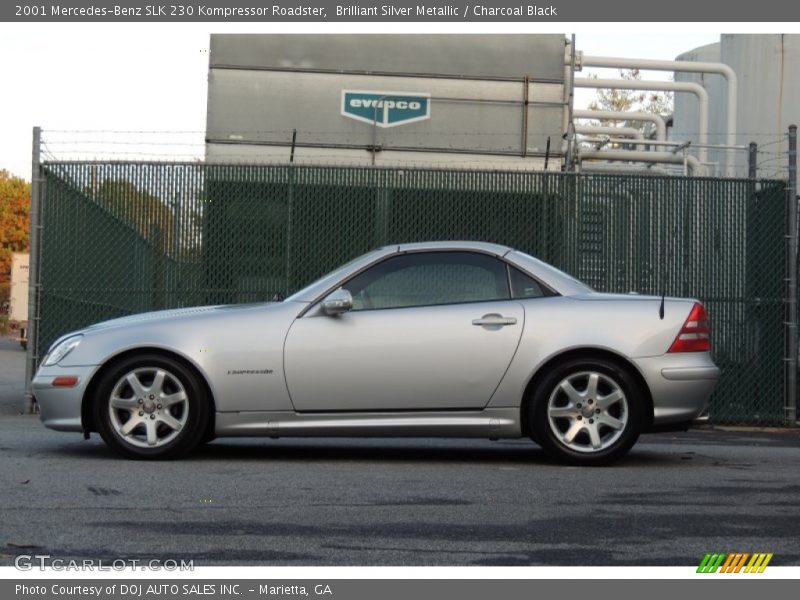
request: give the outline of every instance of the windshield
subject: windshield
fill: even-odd
[[[374,250],[360,255],[352,259],[343,265],[339,267],[308,284],[285,299],[284,302],[291,302],[300,301],[309,289],[328,279],[335,280],[351,267],[355,263],[374,253]]]

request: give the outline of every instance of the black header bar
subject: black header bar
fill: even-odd
[[[688,0],[672,0],[666,3],[655,3],[638,0],[562,0],[522,2],[512,0],[460,1],[356,0],[349,2],[340,0],[211,0],[161,3],[142,0],[14,0],[0,3],[0,21],[17,22],[295,22],[528,22],[783,22],[800,21],[800,3],[783,0],[729,0],[725,2]]]

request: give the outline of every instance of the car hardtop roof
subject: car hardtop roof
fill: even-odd
[[[397,252],[411,252],[429,250],[435,250],[442,251],[446,250],[461,251],[476,251],[503,256],[512,250],[512,248],[497,244],[475,241],[462,241],[435,241],[407,243],[396,246]],[[380,249],[387,249],[394,248],[394,246],[386,246]]]

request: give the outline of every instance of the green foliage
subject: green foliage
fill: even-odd
[[[29,219],[31,187],[30,183],[5,171],[0,169],[0,284],[8,283],[10,279],[12,253],[27,251],[29,243]],[[0,290],[7,289],[0,285]]]

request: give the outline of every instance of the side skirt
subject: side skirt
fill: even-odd
[[[270,411],[236,412],[216,412],[215,433],[217,437],[239,436],[294,437],[451,437],[474,438],[522,438],[519,408],[489,408],[479,411],[429,411],[306,413]]]

